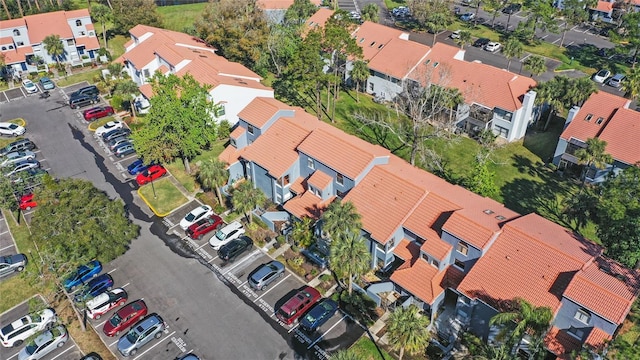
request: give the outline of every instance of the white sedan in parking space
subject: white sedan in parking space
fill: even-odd
[[[217,231],[213,237],[209,241],[210,246],[215,250],[219,250],[222,246],[239,237],[246,232],[245,230],[240,222],[235,221]]]
[[[593,80],[597,83],[603,84],[611,75],[611,73],[610,71],[605,69],[601,69],[593,76]]]
[[[9,136],[18,136],[23,135],[26,131],[26,129],[22,126],[18,125],[14,123],[6,122],[0,122],[0,135]]]
[[[36,155],[32,151],[24,150],[26,151],[14,152],[10,153],[6,155],[5,159],[0,162],[0,167],[4,167],[20,162],[27,160],[31,160],[35,159]]]
[[[499,42],[495,42],[491,41],[484,46],[484,50],[491,52],[496,52],[500,50],[501,49],[501,45]]]
[[[22,83],[27,93],[35,93],[39,91],[37,85],[30,80],[28,79],[26,79],[22,81]]]
[[[109,132],[109,131],[123,128],[123,123],[120,121],[110,121],[108,122],[102,126],[98,127],[95,131],[96,136],[101,136],[105,133]]]
[[[180,222],[180,226],[184,231],[190,226],[196,222],[201,219],[209,216],[214,213],[211,207],[207,205],[203,205],[194,209],[185,216]]]

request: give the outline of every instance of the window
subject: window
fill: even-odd
[[[18,46],[24,46],[24,42],[20,41],[19,41],[15,44]]]
[[[370,45],[370,47],[373,47],[374,46],[376,42],[374,40]]]
[[[433,259],[428,263],[436,268],[439,268],[439,262],[437,260]]]
[[[344,185],[344,179],[342,174],[338,173],[337,172],[336,178],[336,182],[340,185]]]
[[[254,127],[252,125],[248,125],[247,132],[248,130],[248,133],[253,135],[254,133]]]
[[[215,112],[215,116],[217,117],[221,117],[225,115],[226,113],[225,104],[218,104],[216,107]]]
[[[585,121],[589,122],[592,118],[594,116],[592,115],[594,114],[588,114],[587,116],[586,114]]]
[[[583,309],[579,309],[574,316],[575,319],[585,324],[588,324],[590,320],[591,315],[590,314],[587,310]]]
[[[387,245],[387,248],[390,249],[394,247],[395,245],[396,240],[395,238],[391,238]]]
[[[510,122],[512,118],[512,113],[499,108],[494,108],[494,114],[503,120],[508,121]]]
[[[307,164],[308,168],[312,169],[316,169],[315,168],[314,160],[310,158],[307,158]]]
[[[496,130],[498,134],[497,135],[507,138],[509,133],[509,130],[506,128],[496,125],[495,126],[495,130]]]
[[[81,26],[82,25],[82,21],[80,20],[76,20],[76,26]]]
[[[454,261],[454,265],[459,268],[463,271],[465,270],[465,264],[460,260],[457,259]]]
[[[601,123],[605,120],[604,119],[603,117],[599,117],[596,121],[597,126],[598,125],[603,124]]]
[[[7,50],[6,46],[2,46],[0,49],[3,51]]]
[[[462,241],[459,241],[456,248],[457,252],[458,252],[464,255],[467,255],[468,253],[469,245]]]
[[[21,35],[19,30],[18,29],[14,29],[13,31],[13,35],[15,36],[19,36]]]
[[[279,179],[278,183],[284,185],[282,186],[286,186],[289,185],[290,181],[290,177],[289,175],[285,175],[285,176]]]
[[[148,78],[149,76],[150,78],[150,73],[149,69],[143,69],[144,76]]]
[[[582,339],[584,335],[584,330],[576,328],[572,326],[567,331],[569,334],[581,340],[583,340]]]
[[[369,85],[369,91],[373,92],[374,90],[374,84],[370,82]]]
[[[85,31],[80,31],[79,35],[80,33],[80,36],[85,36],[86,35]]]

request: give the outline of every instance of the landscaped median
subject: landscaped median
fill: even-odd
[[[188,200],[174,184],[167,177],[142,186],[138,190],[138,194],[147,205],[153,211],[156,216],[163,217],[169,215],[172,211],[188,202]]]
[[[108,122],[110,121],[114,121],[114,120],[113,116],[108,116],[99,120],[89,123],[88,130],[94,132],[95,132],[96,129],[104,125]]]
[[[26,121],[22,118],[17,118],[15,119],[9,120],[6,122],[13,123],[14,123],[20,126],[25,127],[26,125]]]

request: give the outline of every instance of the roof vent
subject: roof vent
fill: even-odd
[[[506,260],[510,260],[512,258],[508,255],[505,256]]]
[[[370,47],[373,47],[374,46],[376,42],[374,40],[370,45]]]
[[[603,117],[598,117],[597,121],[596,119],[596,124],[598,125],[603,124],[601,123],[605,120],[604,119]]]
[[[384,45],[385,44],[380,44],[378,47],[378,49],[381,49]]]
[[[490,215],[494,213],[495,212],[489,209],[487,209],[483,211],[485,214]]]
[[[365,37],[361,38],[359,42],[362,43],[365,39],[363,38]]]
[[[434,68],[438,66],[439,64],[439,62],[434,62],[433,66]]]
[[[207,56],[205,55],[201,55],[203,54],[199,55],[199,57],[203,58],[207,58]]]
[[[425,61],[425,65],[428,65],[431,61],[432,60],[428,59]]]
[[[495,218],[500,221],[502,221],[506,220],[506,217],[505,217],[501,215],[497,215]]]
[[[585,121],[589,122],[592,118],[593,116],[593,114],[589,114],[585,117]]]

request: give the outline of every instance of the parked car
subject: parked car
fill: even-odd
[[[18,355],[18,360],[37,360],[42,358],[56,349],[62,347],[68,339],[68,334],[66,329],[63,325],[59,325],[49,330],[46,330],[38,335],[22,349]]]
[[[471,21],[474,19],[475,19],[475,14],[470,12],[467,12],[460,16],[460,18],[461,20],[466,22]]]
[[[15,174],[29,169],[38,168],[40,167],[40,163],[36,160],[26,160],[13,164],[11,167],[7,168],[11,170],[6,173],[5,172],[5,176],[11,176]]]
[[[593,76],[593,80],[598,83],[602,84],[611,76],[611,72],[610,71],[605,69],[601,69]]]
[[[69,105],[71,109],[77,109],[91,105],[99,102],[99,100],[100,100],[98,96],[82,95],[77,95],[79,96],[74,96],[70,97],[69,101]]]
[[[37,206],[37,202],[34,198],[34,194],[32,193],[21,195],[19,203],[19,208],[24,211],[28,211]]]
[[[41,85],[44,90],[51,90],[55,88],[55,85],[52,80],[51,80],[47,77],[41,77],[39,80],[40,85]]]
[[[452,32],[449,37],[452,39],[458,39],[460,38],[460,34],[461,30],[456,30]]]
[[[123,288],[117,288],[101,294],[86,302],[87,316],[92,319],[97,320],[103,315],[115,308],[124,305],[128,299],[128,293]]]
[[[122,336],[118,342],[118,351],[124,356],[132,356],[136,354],[139,349],[148,343],[153,339],[159,339],[162,335],[166,325],[163,319],[158,314],[154,313],[137,322],[126,335]]]
[[[107,336],[112,337],[118,335],[147,314],[148,309],[144,301],[140,299],[126,305],[121,308],[115,313],[111,317],[108,321],[106,321],[103,327],[103,333]]]
[[[511,15],[516,13],[520,11],[522,7],[522,4],[516,3],[512,3],[502,9],[502,12],[505,14]]]
[[[22,135],[26,132],[26,129],[23,127],[14,123],[6,122],[0,122],[0,135],[7,136],[11,136],[16,137]]]
[[[141,186],[153,181],[165,175],[167,171],[162,165],[156,164],[149,167],[144,171],[136,176],[136,180],[137,184]]]
[[[102,136],[103,134],[108,132],[112,130],[119,129],[123,128],[124,126],[123,122],[119,121],[115,120],[117,121],[110,121],[105,124],[102,126],[98,127],[95,131],[96,136]]]
[[[499,42],[495,42],[491,41],[484,46],[484,50],[487,51],[492,52],[496,52],[500,50],[501,49],[501,45]]]
[[[236,221],[229,224],[216,232],[215,236],[212,237],[209,241],[210,246],[215,250],[219,249],[224,245],[237,238],[246,232],[245,231],[241,223]]]
[[[312,262],[319,266],[320,268],[325,269],[328,265],[328,257],[320,251],[315,244],[307,249],[303,249],[301,252],[304,256]]]
[[[33,168],[22,172],[15,174],[10,177],[12,184],[16,184],[20,183],[24,181],[28,184],[35,185],[40,185],[40,180],[43,176],[48,174],[48,172],[41,168]]]
[[[201,219],[209,216],[213,214],[213,210],[212,210],[211,206],[206,205],[202,205],[195,208],[188,213],[180,222],[180,226],[184,231],[190,226],[196,222]]]
[[[223,245],[218,251],[218,257],[225,261],[231,261],[241,254],[246,251],[252,247],[253,243],[252,239],[246,236],[242,236]]]
[[[103,141],[108,142],[116,138],[130,135],[130,130],[126,128],[119,128],[107,132],[102,135]]]
[[[46,308],[36,313],[26,315],[19,319],[9,323],[0,329],[0,342],[5,347],[15,347],[19,346],[27,339],[31,337],[38,332],[43,330],[52,328],[57,320],[57,317],[53,309]]]
[[[611,77],[607,83],[608,85],[613,87],[616,88],[620,88],[626,77],[624,74],[618,73],[619,74],[615,74],[612,78]]]
[[[101,263],[97,260],[93,260],[88,263],[84,265],[80,265],[73,273],[64,280],[63,285],[67,291],[71,291],[77,287],[77,286],[81,285],[98,276],[98,274],[102,271],[102,267]]]
[[[300,326],[302,330],[309,332],[314,332],[321,326],[325,323],[337,312],[338,308],[338,303],[331,299],[325,299],[316,305],[304,316],[300,322]]]
[[[256,290],[263,290],[277,278],[281,278],[284,274],[285,270],[285,266],[279,261],[274,260],[267,263],[261,265],[251,272],[248,276],[248,282],[251,287]]]
[[[129,155],[135,153],[135,149],[134,145],[130,142],[124,142],[126,143],[121,143],[119,146],[114,149],[114,155],[117,157],[121,158],[127,155]]]
[[[220,229],[224,224],[223,219],[219,216],[215,214],[212,214],[205,218],[202,218],[187,228],[186,233],[189,237],[195,240],[200,240],[205,235],[212,231],[216,231]]]
[[[70,97],[74,97],[82,95],[94,96],[98,96],[99,95],[99,91],[96,85],[88,85],[90,86],[83,87],[77,90],[70,94]]]
[[[26,266],[28,261],[26,255],[22,254],[14,254],[12,255],[0,256],[0,277],[5,276],[11,274],[15,272],[19,272],[23,271]]]
[[[106,291],[111,290],[113,286],[113,281],[112,277],[108,274],[103,274],[89,281],[74,297],[74,302],[83,302],[89,299],[97,296],[101,294]]]
[[[23,86],[25,89],[27,93],[35,93],[39,91],[39,90],[36,84],[34,83],[29,79],[24,79],[22,82]]]
[[[297,319],[301,316],[321,298],[319,291],[312,287],[307,286],[288,299],[276,312],[276,316],[279,320],[288,325],[292,324]]]
[[[23,161],[30,160],[34,160],[36,156],[34,152],[27,150],[22,151],[13,152],[6,155],[5,159],[0,163],[0,167],[4,167]]]
[[[142,158],[138,158],[132,163],[127,167],[127,171],[128,171],[130,175],[136,175],[146,170],[150,165],[154,165],[155,163],[153,162],[149,164],[145,164],[143,159]]]
[[[20,140],[15,141],[5,146],[0,152],[0,156],[5,156],[12,152],[16,152],[28,150],[32,150],[36,148],[35,144],[28,139],[29,138],[25,138]]]
[[[482,48],[490,42],[490,39],[486,38],[478,38],[477,41],[476,39],[472,45],[472,46]]]
[[[82,357],[80,360],[103,360],[103,358],[98,354],[94,352],[92,352]]]
[[[188,354],[187,354],[177,359],[178,360],[200,360],[200,358],[194,354],[190,354],[192,353]]]
[[[86,121],[93,121],[104,117],[113,115],[114,111],[113,107],[109,106],[97,106],[99,107],[94,107],[83,111],[83,116]]]
[[[127,143],[131,144],[132,142],[130,138],[126,136],[122,136],[113,139],[108,142],[107,145],[112,152],[114,150],[120,145]]]

